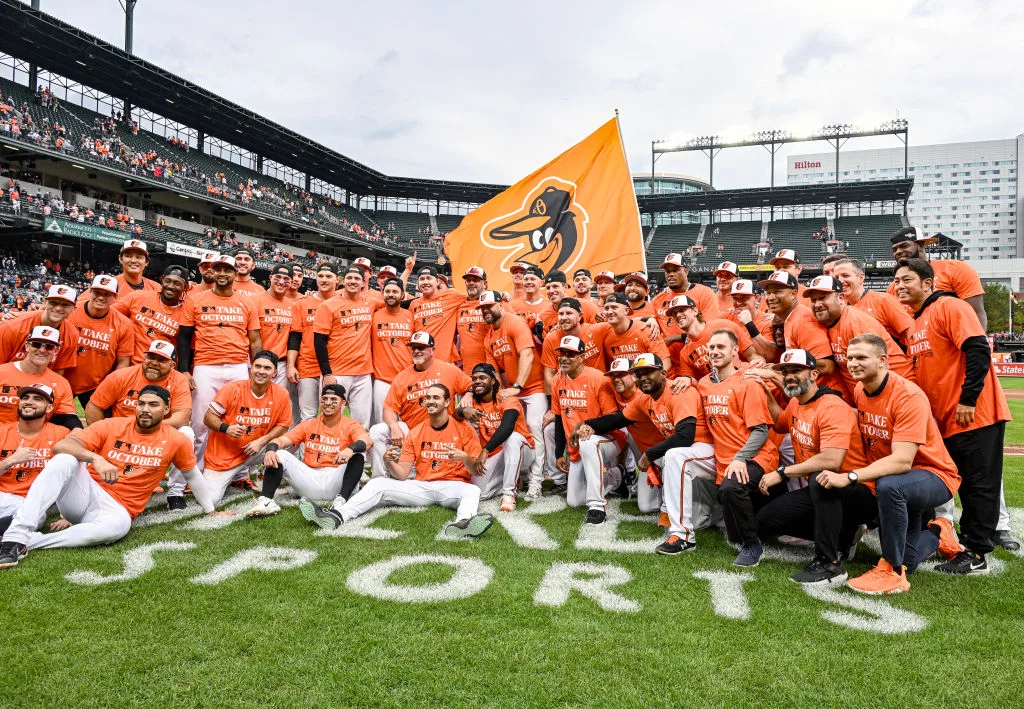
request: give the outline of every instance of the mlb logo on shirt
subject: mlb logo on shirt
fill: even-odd
[[[247,414],[249,411],[249,407],[244,407],[244,406],[239,408],[239,414],[242,415]]]
[[[115,449],[120,450],[131,450],[131,444],[127,442],[120,440],[116,440],[114,446]],[[126,470],[127,473],[127,467]]]

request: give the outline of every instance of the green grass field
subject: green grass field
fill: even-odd
[[[1020,390],[1024,389],[1024,377],[1000,377],[999,379],[1001,386],[1005,389]]]
[[[543,533],[519,529],[517,541],[499,524],[479,541],[458,543],[434,540],[451,513],[435,508],[417,513],[390,511],[363,530],[396,530],[395,539],[316,536],[293,506],[276,517],[257,521],[238,520],[215,530],[198,518],[140,527],[115,546],[100,549],[32,552],[17,568],[0,573],[5,641],[0,657],[0,706],[582,706],[634,707],[803,706],[1020,706],[1024,682],[1012,667],[1024,651],[1024,561],[999,550],[1000,576],[953,579],[922,571],[913,576],[908,595],[870,601],[843,589],[824,599],[810,597],[787,578],[802,562],[765,561],[739,586],[732,552],[716,532],[702,532],[698,551],[672,559],[628,550],[609,551],[612,524],[601,529],[609,538],[579,541],[583,514],[577,509],[533,516]],[[416,604],[367,596],[352,574],[384,560],[424,554],[474,560],[484,573],[468,570],[466,584],[483,579],[486,587],[467,598]],[[596,571],[621,575],[602,604],[573,590],[565,603],[550,575],[564,564],[597,564]],[[222,564],[260,546],[316,553],[290,569],[232,574]],[[389,582],[407,587],[446,583],[454,573],[448,565],[426,564],[396,571]],[[1007,459],[1007,496],[1012,505],[1024,506],[1024,458]],[[157,551],[152,569],[124,554],[155,543],[194,543],[194,549]],[[642,540],[659,535],[651,521],[626,521],[614,533],[619,540]],[[863,572],[878,557],[863,543],[850,572]],[[907,630],[903,634],[881,635],[876,625]],[[712,582],[697,576],[707,571],[724,575]],[[732,590],[710,592],[733,578]],[[100,574],[108,583],[82,585]]]

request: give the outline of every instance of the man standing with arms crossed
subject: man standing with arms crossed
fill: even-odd
[[[339,284],[336,267],[329,263],[323,263],[318,266],[316,277],[317,290],[302,297],[294,303],[291,328],[289,336],[287,369],[289,381],[297,386],[298,394],[298,407],[293,406],[293,421],[307,420],[316,417],[320,393],[320,371],[314,344],[314,332],[317,313],[322,304],[334,296]]]

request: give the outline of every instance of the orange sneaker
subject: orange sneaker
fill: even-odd
[[[666,512],[662,511],[659,515],[658,524],[659,527],[668,528],[670,524],[669,518]]]
[[[929,521],[928,526],[935,532],[939,539],[939,543],[938,552],[947,560],[951,560],[964,549],[963,545],[959,542],[951,521],[943,516]]]
[[[511,512],[516,510],[516,498],[514,494],[504,494],[501,499],[500,512]]]
[[[872,595],[884,595],[907,592],[911,587],[906,577],[905,567],[901,567],[900,571],[896,572],[888,561],[882,558],[874,568],[862,575],[847,581],[847,586],[861,593]]]

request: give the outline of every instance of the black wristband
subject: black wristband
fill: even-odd
[[[356,454],[364,453],[367,449],[365,441],[360,440],[356,440],[351,444],[347,447],[351,450]]]
[[[226,423],[222,422],[220,425],[218,430],[222,433],[226,433],[228,431],[229,425]]]
[[[755,338],[759,336],[760,332],[754,322],[747,322],[745,326],[750,336]]]
[[[266,453],[267,452],[275,451],[279,450],[279,445],[273,442],[270,443],[269,442],[265,448]]]

